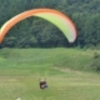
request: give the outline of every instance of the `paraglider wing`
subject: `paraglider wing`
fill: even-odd
[[[2,42],[5,36],[10,29],[16,24],[22,20],[26,19],[27,18],[32,16],[36,16],[44,19],[52,23],[58,27],[66,37],[70,43],[74,42],[77,36],[76,31],[75,25],[73,23],[67,16],[56,10],[50,9],[42,9],[44,8],[40,9],[29,10],[17,15],[11,19],[9,20],[1,27],[0,32],[0,42]]]

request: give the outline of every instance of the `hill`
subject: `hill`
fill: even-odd
[[[84,71],[96,71],[99,69],[96,69],[96,63],[98,59],[97,59],[100,53],[98,52],[100,51],[94,50],[95,51],[89,50],[72,49],[64,48],[60,48],[44,49],[15,49],[3,48],[5,49],[1,49],[0,54],[0,69],[12,69],[14,68],[19,69],[23,69],[27,70],[27,68],[31,70],[34,66],[35,67],[37,71],[38,66],[39,67],[41,73],[44,73],[44,70],[45,68],[50,70],[55,69],[53,68],[62,69],[68,69]],[[93,64],[95,64],[95,67],[93,67]],[[34,69],[34,71],[32,73],[36,71]],[[43,72],[41,72],[42,69]],[[53,71],[49,71],[51,72]]]
[[[5,48],[0,50],[0,99],[7,100],[17,100],[15,99],[20,98],[23,100],[33,100],[31,99],[38,100],[67,100],[65,99],[72,100],[91,100],[93,99],[100,100],[100,94],[99,96],[100,86],[100,78],[99,74],[95,72],[96,71],[91,68],[90,69],[91,61],[94,62],[93,58],[97,58],[98,58],[99,51],[84,50],[63,48],[42,49],[35,49],[29,48],[31,49],[13,49]],[[45,90],[41,90],[39,87],[39,79],[42,78],[46,78],[49,87]],[[95,55],[95,57],[94,57],[94,53]],[[95,52],[97,53],[96,55]]]

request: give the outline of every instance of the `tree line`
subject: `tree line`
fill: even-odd
[[[31,17],[22,21],[17,24],[11,29],[10,30],[6,36],[2,44],[0,44],[0,47],[15,47],[19,48],[36,47],[70,47],[89,48],[100,48],[100,9],[99,4],[100,6],[100,0],[0,0],[0,13],[1,11],[0,18],[0,26],[2,26],[5,22],[13,17],[18,14],[24,11],[37,8],[50,8],[58,10],[70,17],[70,19],[74,22],[78,33],[76,34],[78,35],[77,39],[73,44],[69,44],[67,40],[60,30],[55,26],[42,19],[35,17]]]

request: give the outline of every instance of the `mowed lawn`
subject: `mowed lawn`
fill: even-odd
[[[21,98],[21,100],[100,100],[100,75],[92,71],[88,71],[89,69],[88,65],[90,64],[92,57],[94,53],[93,51],[84,51],[73,49],[60,48],[52,49],[9,49],[5,48],[0,51],[0,100],[17,100],[17,98]],[[48,88],[45,90],[41,90],[39,87],[39,79],[42,78],[46,78],[46,79],[48,83]],[[86,70],[87,67],[87,72]]]

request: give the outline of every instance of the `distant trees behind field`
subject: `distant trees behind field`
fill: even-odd
[[[100,0],[0,0],[0,26],[1,26],[8,20],[18,14],[24,11],[37,8],[52,8],[60,11],[70,17],[75,24],[78,32],[78,37],[74,44],[69,44],[68,42],[60,30],[53,25],[42,19],[34,17],[29,18],[22,21],[16,25],[10,30],[2,44],[1,43],[0,47],[18,47],[22,48],[33,47],[71,47],[90,48],[100,48]]]

